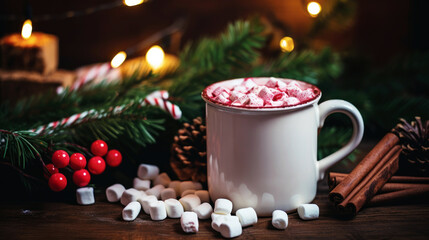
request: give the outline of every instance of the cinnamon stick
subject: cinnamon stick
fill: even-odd
[[[389,159],[382,169],[375,174],[371,179],[371,181],[362,182],[358,187],[362,184],[365,184],[360,188],[356,188],[352,193],[347,196],[345,200],[337,205],[339,211],[345,216],[350,217],[354,217],[357,213],[363,206],[367,202],[373,197],[376,193],[391,177],[398,169],[399,164],[399,160],[400,148],[399,152],[396,147],[385,156],[385,158],[388,157]],[[394,152],[392,156],[392,151]]]
[[[380,141],[364,158],[348,176],[329,193],[329,197],[332,202],[339,203],[344,201],[344,200],[356,187],[377,165],[394,146],[398,146],[399,138],[395,134],[391,133],[387,133]]]
[[[428,196],[429,196],[429,185],[425,184],[416,184],[414,185],[419,185],[421,186],[416,186],[409,188],[404,189],[399,191],[395,191],[382,194],[375,195],[368,203],[368,205],[372,206],[384,204],[391,204],[400,202],[406,200],[414,199],[418,197],[422,199],[423,197]]]
[[[389,183],[429,183],[429,177],[425,177],[407,176],[392,176],[390,180],[389,179]],[[344,178],[348,176],[348,174],[346,173],[330,172],[328,175],[328,181],[329,183],[329,178],[335,178],[338,185]]]
[[[424,186],[428,186],[429,188],[429,184],[421,183],[402,183],[392,182],[389,180],[376,194],[380,194],[392,192],[399,191],[412,188],[418,188]],[[335,186],[341,182],[341,178],[335,177],[331,177],[329,183],[329,189],[333,189]]]

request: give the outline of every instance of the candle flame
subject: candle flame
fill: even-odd
[[[144,1],[145,0],[124,0],[123,3],[127,6],[134,6],[142,4]]]
[[[154,45],[147,51],[146,55],[146,59],[150,66],[155,70],[159,68],[162,64],[164,60],[165,54],[163,50],[160,46],[156,45]]]
[[[121,51],[117,53],[111,61],[111,64],[112,68],[117,68],[122,65],[122,64],[125,60],[127,56],[125,52],[123,51]]]
[[[317,2],[311,1],[313,2],[308,3],[307,8],[308,13],[313,17],[317,17],[317,16],[321,11],[322,10],[321,5]]]
[[[283,37],[280,41],[280,47],[283,53],[284,52],[289,52],[293,51],[294,47],[294,42],[292,38],[285,36],[287,37]]]
[[[22,29],[21,34],[24,39],[26,39],[30,38],[30,37],[32,33],[32,21],[28,19],[24,22],[24,23],[22,27]]]

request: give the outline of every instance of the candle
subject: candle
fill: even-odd
[[[34,32],[29,36],[24,34],[22,35],[17,33],[8,35],[0,40],[1,56],[1,63],[0,68],[7,70],[19,70],[32,71],[44,74],[48,74],[53,72],[57,69],[58,61],[58,41],[57,37],[52,35],[38,32]],[[23,37],[27,37],[27,40]]]

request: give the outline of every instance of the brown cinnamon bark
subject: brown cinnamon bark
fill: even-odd
[[[427,196],[429,196],[429,185],[425,184],[412,184],[414,185],[418,185],[420,186],[415,186],[401,190],[375,195],[368,203],[368,205],[372,206],[386,204],[391,204],[401,202],[405,200],[408,200],[418,198],[422,199],[426,197],[426,201],[427,200]]]
[[[332,202],[338,203],[343,202],[346,197],[350,194],[363,179],[367,177],[367,176],[378,164],[393,147],[398,146],[399,138],[395,134],[391,133],[387,133],[380,141],[365,157],[348,176],[329,193],[329,197]]]
[[[392,176],[390,180],[389,179],[389,183],[429,183],[429,177],[425,177],[405,176]],[[335,179],[338,185],[346,176],[347,178],[348,174],[346,173],[330,172],[328,175],[328,183],[330,182],[329,178],[335,178]]]
[[[340,213],[347,217],[354,217],[357,213],[363,206],[367,202],[372,198],[391,177],[397,170],[399,165],[399,161],[400,148],[399,151],[396,147],[393,149],[385,156],[389,159],[385,165],[372,177],[370,181],[366,181],[365,185],[360,188],[356,191],[357,187],[351,194],[349,194],[345,200],[337,205]],[[393,155],[390,154],[393,150]],[[360,185],[364,183],[358,184]]]

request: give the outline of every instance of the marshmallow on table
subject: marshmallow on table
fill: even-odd
[[[158,175],[159,173],[159,169],[157,166],[148,164],[140,164],[138,168],[137,176],[141,179],[144,180],[151,180],[155,179]]]
[[[211,205],[209,203],[205,202],[196,207],[191,210],[196,213],[199,219],[208,219],[210,218],[212,213],[213,213],[213,209]]]
[[[121,199],[121,203],[125,206],[129,204],[130,202],[137,201],[138,199],[143,197],[141,192],[139,190],[132,188],[125,190],[122,195]]]
[[[176,193],[176,197],[181,196],[179,195],[180,193],[180,186],[181,182],[176,180],[172,181],[171,181],[168,186],[168,188],[172,188],[174,189]]]
[[[230,221],[226,221],[222,222],[219,228],[219,231],[224,238],[233,238],[241,235],[242,233],[242,227],[239,221],[235,221],[234,220]]]
[[[187,195],[194,194],[195,194],[196,190],[192,189],[189,189],[185,191],[181,194],[181,197],[183,197]]]
[[[202,187],[201,183],[197,182],[189,181],[184,181],[180,183],[180,195],[185,191],[190,189],[195,190],[201,190],[202,188]]]
[[[149,189],[150,187],[150,180],[143,180],[139,178],[134,178],[133,183],[133,188],[138,189],[136,190],[141,190],[145,191]]]
[[[157,197],[159,199],[160,199],[161,193],[161,191],[165,189],[165,187],[163,185],[159,184],[160,185],[155,185],[155,186],[149,189],[145,192],[148,195],[153,195]]]
[[[176,193],[174,189],[172,188],[166,188],[162,190],[160,194],[162,200],[164,201],[171,198],[175,199],[176,197]]]
[[[257,223],[258,219],[257,215],[254,209],[250,207],[246,207],[248,208],[242,208],[236,211],[236,215],[239,219],[240,223],[242,226],[243,227],[249,226]]]
[[[234,221],[239,222],[239,218],[236,216],[226,215],[216,214],[212,214],[212,221],[211,226],[214,230],[219,232],[220,230],[220,225],[225,222],[228,221]],[[216,216],[213,216],[214,215]]]
[[[200,199],[202,203],[205,202],[210,202],[209,192],[206,190],[197,190],[196,192],[195,190],[195,195],[197,195]]]
[[[119,184],[114,184],[106,189],[106,197],[109,202],[116,202],[120,200],[124,191],[125,191],[125,187],[123,185]]]
[[[150,216],[152,220],[157,221],[163,220],[167,217],[167,213],[165,205],[166,204],[162,201],[157,201],[155,202],[151,202],[149,206],[150,206]]]
[[[184,232],[189,233],[194,233],[198,232],[199,226],[198,218],[196,213],[194,212],[184,212],[181,217],[181,226]]]
[[[317,219],[319,216],[319,207],[315,204],[301,204],[297,209],[299,217],[303,220],[308,220]]]
[[[168,186],[171,181],[170,177],[166,174],[168,173],[162,173],[158,175],[155,179],[153,184],[156,185],[160,185],[158,184],[165,186],[163,187],[168,187]]]
[[[274,210],[272,214],[272,224],[275,228],[280,229],[286,229],[288,225],[288,216],[286,212],[281,210]]]
[[[140,199],[138,199],[138,203],[139,201],[143,209],[146,214],[150,214],[150,205],[152,202],[156,202],[159,200],[153,195],[148,195],[150,196],[146,196]]]
[[[78,188],[76,191],[76,195],[77,203],[81,205],[89,205],[95,203],[94,195],[93,191],[94,192],[92,187],[81,187],[83,188]]]
[[[221,198],[220,198],[215,201],[215,205],[214,212],[218,214],[229,214],[232,212],[232,208],[233,206],[231,201],[227,199]]]
[[[187,195],[179,199],[179,201],[183,206],[185,211],[192,211],[192,209],[200,205],[201,203],[201,201],[197,195],[191,194],[192,195]]]
[[[131,221],[135,220],[138,215],[139,214],[141,210],[141,206],[139,202],[131,202],[123,209],[122,214],[123,220],[127,221]]]
[[[164,201],[167,213],[167,216],[170,218],[180,218],[184,212],[184,209],[182,205],[177,199],[172,198]]]

